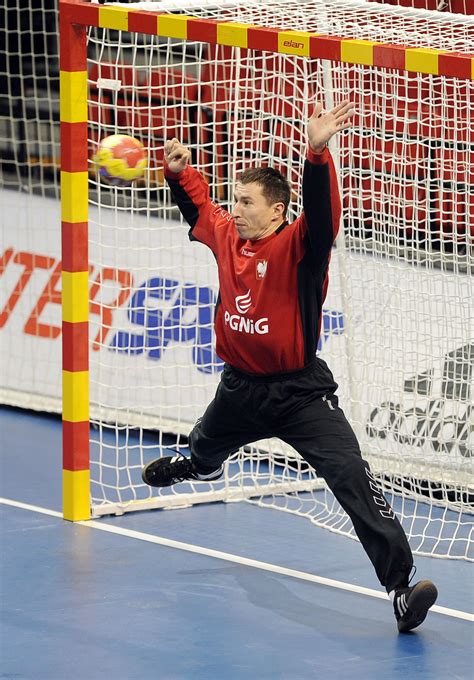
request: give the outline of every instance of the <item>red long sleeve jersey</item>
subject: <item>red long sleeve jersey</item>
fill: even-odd
[[[323,303],[326,296],[331,249],[337,233],[341,212],[340,201],[333,161],[327,148],[321,155],[308,150],[303,176],[303,213],[292,223],[286,222],[268,237],[253,241],[241,239],[230,214],[210,200],[208,185],[199,172],[190,166],[176,175],[165,168],[166,178],[177,206],[190,226],[189,237],[208,245],[217,260],[220,290],[215,312],[216,352],[223,360],[238,369],[251,374],[269,374],[298,370],[314,359],[320,333]]]

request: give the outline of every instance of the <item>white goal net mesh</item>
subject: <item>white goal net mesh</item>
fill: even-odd
[[[356,104],[355,127],[341,135],[331,149],[338,166],[343,207],[342,231],[333,254],[319,351],[335,374],[342,406],[357,434],[363,452],[407,531],[412,548],[418,553],[474,559],[472,528],[474,421],[472,406],[473,389],[472,242],[474,218],[474,168],[473,81],[230,47],[102,29],[89,30],[89,144],[91,157],[100,139],[112,133],[132,134],[146,145],[150,161],[145,180],[126,190],[100,186],[90,165],[90,260],[91,468],[93,511],[97,514],[155,507],[170,507],[214,500],[244,500],[301,515],[320,525],[354,538],[350,521],[319,477],[287,446],[276,440],[251,443],[228,462],[224,480],[211,484],[185,484],[164,492],[149,489],[141,481],[140,469],[149,459],[178,450],[188,454],[186,436],[213,396],[222,365],[214,350],[212,319],[217,293],[216,267],[211,252],[187,239],[187,232],[162,180],[163,140],[175,135],[192,148],[193,162],[208,180],[213,197],[229,210],[234,179],[242,168],[267,163],[280,169],[293,185],[292,218],[301,210],[300,186],[305,146],[305,123],[316,99],[327,109],[347,97]],[[27,211],[17,199],[8,203],[9,214],[16,210],[26,226],[42,221],[42,242],[30,229],[19,237],[17,250],[5,248],[2,300],[10,315],[2,331],[6,347],[21,354],[21,381],[11,362],[5,368],[1,401],[54,410],[60,409],[60,259],[58,234],[48,230],[60,212],[34,196]],[[134,3],[133,8],[174,12],[218,20],[465,53],[474,52],[473,18],[348,0],[213,3],[202,0],[198,3]],[[27,184],[44,194],[44,166],[36,167],[32,151]],[[40,120],[58,115],[45,93]],[[18,302],[11,296],[21,276],[30,272],[19,288]],[[43,142],[54,150],[57,131]]]
[[[145,183],[125,191],[92,184],[91,243],[94,271],[93,349],[91,370],[93,411],[97,418],[92,447],[92,485],[96,513],[209,501],[242,499],[305,516],[317,524],[353,536],[352,525],[320,478],[287,446],[276,440],[251,444],[228,461],[224,482],[187,484],[162,492],[143,487],[139,471],[147,460],[175,449],[187,452],[185,436],[212,397],[222,366],[213,349],[212,308],[217,296],[215,264],[204,246],[187,242],[187,233],[162,181],[163,140],[175,136],[191,147],[194,162],[210,183],[212,196],[230,210],[233,180],[244,167],[269,164],[278,168],[291,180],[295,196],[292,218],[301,211],[300,185],[305,145],[305,123],[316,99],[327,108],[347,97],[356,104],[355,126],[340,137],[333,151],[338,165],[344,209],[343,232],[333,253],[330,290],[325,305],[320,351],[339,381],[341,402],[356,431],[364,453],[408,532],[413,549],[422,553],[471,558],[472,429],[471,390],[473,360],[470,267],[472,263],[471,227],[474,207],[472,165],[474,134],[469,100],[473,93],[471,81],[185,41],[170,40],[92,29],[89,44],[91,148],[105,135],[122,131],[141,139],[149,150],[150,168]],[[457,51],[467,50],[473,27],[470,20],[342,1],[338,2],[280,2],[188,8],[185,13],[215,19]]]

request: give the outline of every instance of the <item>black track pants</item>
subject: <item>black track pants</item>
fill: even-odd
[[[318,358],[312,364],[299,371],[271,376],[258,376],[248,375],[226,365],[214,399],[190,434],[190,446],[194,463],[204,473],[213,471],[242,446],[259,439],[270,437],[278,437],[292,446],[325,480],[339,502],[351,519],[355,530],[375,569],[380,582],[390,592],[395,586],[406,586],[413,563],[412,554],[404,531],[383,495],[366,462],[362,459],[358,443],[352,429],[339,406],[336,394],[337,385],[325,362]]]

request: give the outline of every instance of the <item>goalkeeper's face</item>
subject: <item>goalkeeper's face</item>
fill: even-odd
[[[245,240],[257,240],[265,237],[271,234],[281,225],[284,220],[285,205],[281,202],[271,204],[263,194],[261,185],[257,183],[244,183],[237,182],[235,189],[234,199],[235,201],[232,213],[239,236]]]

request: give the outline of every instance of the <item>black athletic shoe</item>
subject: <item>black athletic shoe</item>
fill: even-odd
[[[149,462],[142,470],[142,479],[148,485],[155,487],[167,487],[186,480],[205,481],[214,481],[221,477],[223,470],[223,465],[219,468],[211,473],[205,475],[198,473],[190,458],[188,458],[179,453],[172,457],[162,457]]]
[[[401,588],[396,589],[393,603],[395,616],[397,620],[399,632],[407,632],[420,625],[424,620],[431,606],[435,603],[438,594],[436,586],[430,580],[423,580],[411,587]]]

